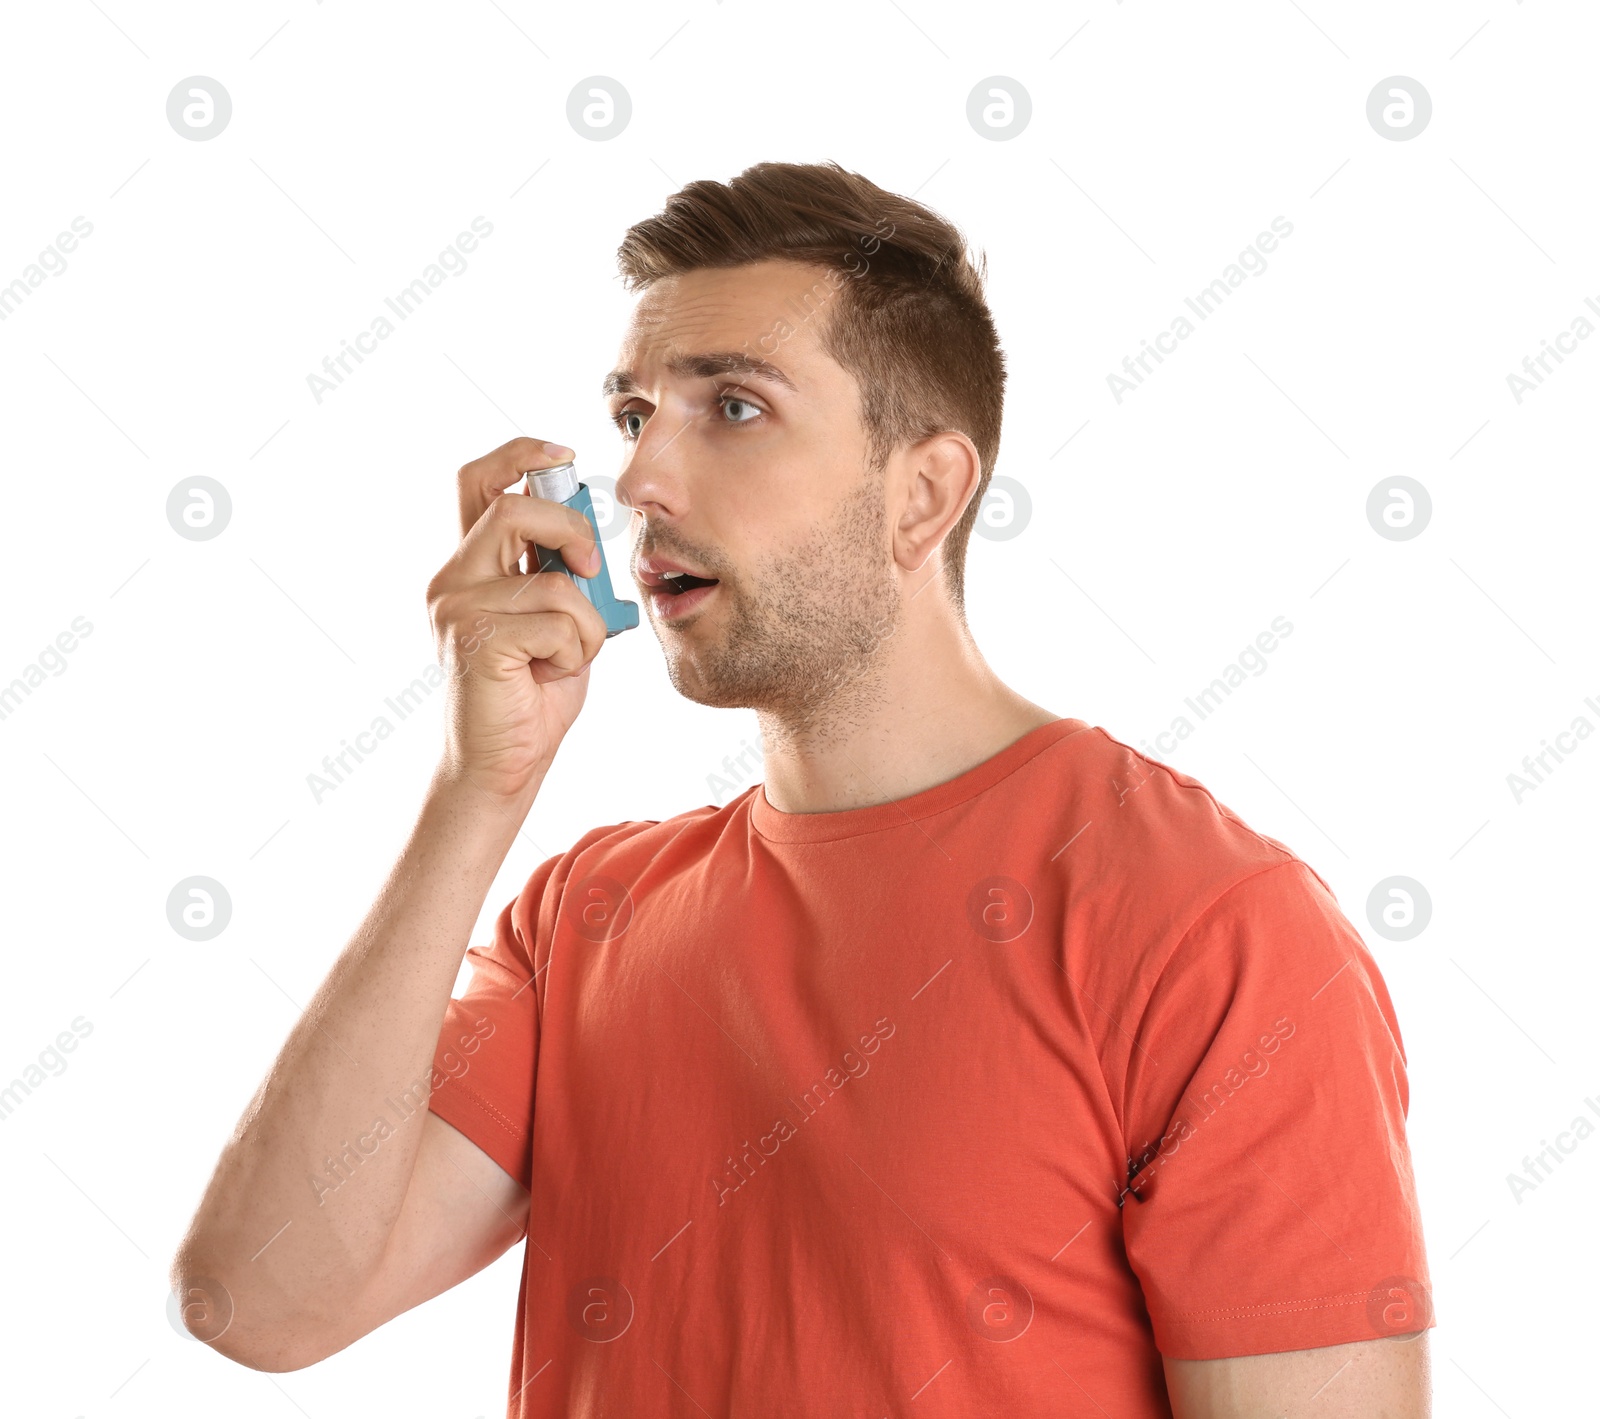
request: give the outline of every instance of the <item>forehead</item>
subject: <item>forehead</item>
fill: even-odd
[[[666,359],[676,353],[710,350],[747,350],[753,355],[771,355],[781,340],[785,363],[798,363],[808,358],[821,358],[817,343],[823,321],[829,317],[840,288],[824,269],[784,260],[769,260],[736,267],[696,270],[658,280],[641,295],[624,330],[621,348],[624,365],[637,365],[649,359]]]

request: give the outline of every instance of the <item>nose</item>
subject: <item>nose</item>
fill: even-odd
[[[679,413],[675,419],[668,405],[651,415],[637,439],[631,444],[627,465],[615,484],[618,502],[648,518],[676,519],[687,510],[686,458],[689,440],[678,436],[685,432],[688,415]]]

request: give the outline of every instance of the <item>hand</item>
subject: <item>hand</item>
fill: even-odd
[[[602,559],[590,525],[581,513],[556,502],[504,490],[523,475],[567,461],[538,439],[518,438],[459,469],[458,489],[463,541],[430,583],[426,597],[441,662],[449,681],[445,754],[440,768],[450,779],[467,781],[495,799],[526,806],[586,698],[589,665],[606,638],[605,622],[575,584],[562,572],[522,574],[520,560],[533,544],[555,550],[577,575],[594,576]]]

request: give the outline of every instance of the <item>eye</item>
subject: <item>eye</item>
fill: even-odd
[[[757,422],[766,412],[761,406],[735,392],[725,392],[717,395],[717,404],[724,413],[726,423],[738,425]],[[625,441],[637,441],[649,416],[647,411],[626,406],[610,417]]]
[[[643,411],[626,408],[612,416],[612,421],[617,427],[625,440],[632,441],[638,438],[643,426],[646,416]],[[632,420],[639,420],[637,427],[631,423]]]
[[[755,422],[764,412],[761,407],[735,393],[725,393],[718,396],[718,403],[726,415],[732,412],[732,416],[726,420],[730,423],[741,424]],[[737,411],[744,411],[743,415]]]

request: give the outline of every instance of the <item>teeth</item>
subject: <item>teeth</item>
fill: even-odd
[[[710,579],[704,578],[691,572],[661,573],[658,589],[675,596],[711,583]],[[691,581],[697,583],[695,588],[688,586]]]

